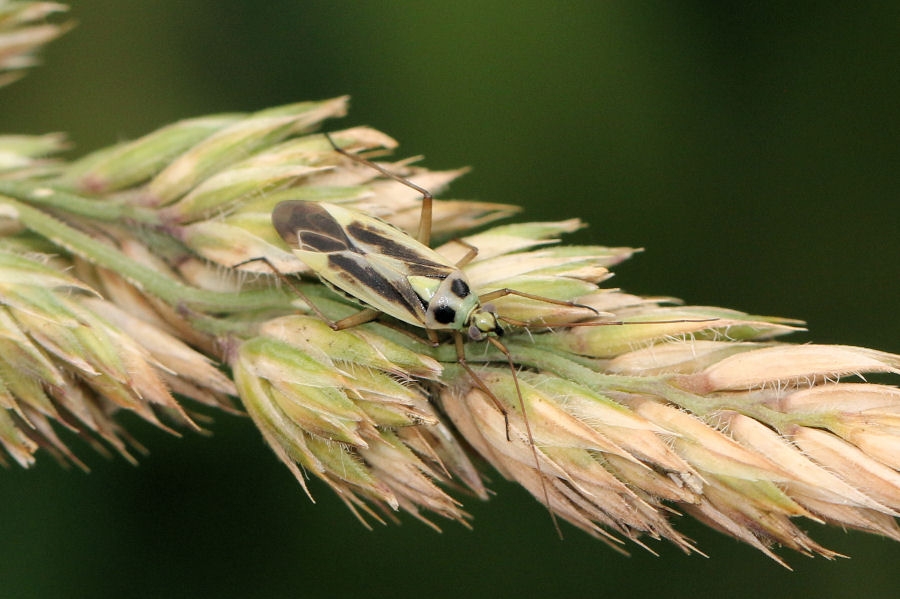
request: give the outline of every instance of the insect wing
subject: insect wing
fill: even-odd
[[[330,204],[328,210],[343,225],[346,234],[357,248],[374,260],[379,260],[393,269],[411,276],[423,276],[441,279],[445,278],[457,269],[445,257],[393,226],[372,216]]]
[[[408,276],[426,276],[441,280],[455,270],[443,257],[387,223],[356,211],[327,203],[283,202],[273,211],[273,223],[281,236],[292,248],[296,256],[326,282],[363,304],[414,325],[424,326],[426,305],[410,284]]]
[[[377,268],[364,255],[347,251],[325,253],[294,249],[294,254],[309,267],[325,282],[335,289],[342,292],[351,300],[417,326],[423,326],[425,309],[422,303],[401,274],[394,271],[387,271]]]

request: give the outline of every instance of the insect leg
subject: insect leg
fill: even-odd
[[[432,228],[433,196],[429,191],[401,176],[388,170],[381,166],[357,155],[347,151],[337,145],[327,132],[323,134],[332,146],[335,151],[355,161],[370,167],[404,185],[413,189],[422,194],[422,204],[419,227],[416,237],[416,240],[429,247]]]
[[[513,295],[526,298],[553,304],[571,307],[582,308],[594,312],[594,314],[599,315],[599,311],[589,306],[569,301],[553,299],[507,288],[501,289],[486,293],[479,296],[479,301],[483,304],[509,295]]]
[[[450,241],[463,246],[469,251],[455,264],[456,267],[461,269],[477,257],[479,252],[479,248],[468,242],[460,238],[455,238]]]
[[[511,441],[508,410],[496,396],[468,364],[465,356],[463,336],[457,331],[453,331],[455,347],[456,347],[457,359],[460,365],[465,369],[477,386],[482,391],[491,399],[495,406],[503,415],[505,423],[506,437],[507,441]]]
[[[282,281],[290,287],[294,293],[302,299],[318,317],[329,324],[333,329],[335,323],[328,318],[309,298],[302,290],[298,287],[283,273],[266,257],[262,256],[248,259],[230,266],[233,268],[237,268],[243,265],[258,261],[266,264],[279,278]]]
[[[430,337],[426,338],[419,335],[395,323],[384,320],[380,320],[376,319],[380,325],[400,333],[416,342],[432,347],[436,347],[440,345],[439,341],[435,335],[434,341]]]
[[[318,317],[329,325],[333,330],[340,330],[370,321],[377,317],[380,313],[374,310],[369,309],[365,309],[356,314],[347,317],[336,322],[327,317],[305,293],[298,287],[265,256],[251,258],[231,266],[231,268],[237,268],[243,265],[258,261],[266,264],[279,278],[282,281],[290,287],[294,293],[302,299]],[[374,313],[371,318],[369,312]]]
[[[554,513],[551,507],[550,501],[545,479],[542,473],[539,458],[528,418],[526,412],[524,401],[519,384],[514,362],[507,348],[499,341],[493,337],[488,337],[488,339],[507,359],[514,383],[521,410],[522,416],[533,455],[538,476],[541,483],[545,504],[549,512],[558,536],[562,539],[562,533]]]
[[[381,312],[370,308],[366,308],[356,313],[335,322],[327,321],[331,328],[337,331],[342,330],[366,323],[371,321],[377,319]]]

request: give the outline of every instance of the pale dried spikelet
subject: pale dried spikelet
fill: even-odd
[[[243,115],[223,114],[179,121],[132,141],[96,151],[69,164],[58,183],[88,194],[108,194],[143,182],[154,176],[178,156],[209,136],[240,120]]]
[[[485,490],[467,457],[431,407],[424,389],[412,379],[435,380],[442,370],[437,362],[361,328],[335,332],[319,319],[303,316],[289,316],[267,322],[262,329],[264,335],[243,343],[232,362],[235,379],[244,405],[270,446],[306,489],[301,467],[325,481],[365,523],[364,513],[381,520],[368,504],[388,515],[391,509],[403,509],[428,523],[421,509],[465,523],[467,516],[458,503],[436,485],[447,481],[452,471],[483,497]]]
[[[51,2],[26,2],[7,0],[0,0],[0,88],[20,78],[24,69],[37,64],[36,52],[45,44],[55,39],[67,31],[70,26],[44,22],[46,18],[54,13],[65,12],[69,8],[62,4]]]
[[[504,418],[485,394],[475,386],[451,389],[442,392],[442,405],[460,432],[473,447],[501,473],[521,484],[543,503],[544,488],[548,493],[551,510],[564,520],[611,543],[620,543],[615,534],[636,540],[642,535],[666,538],[691,551],[691,545],[668,524],[665,512],[658,509],[663,499],[698,501],[697,495],[681,480],[673,484],[672,477],[694,480],[698,476],[652,434],[657,427],[628,415],[638,437],[645,435],[653,447],[648,452],[661,454],[657,462],[644,463],[613,439],[565,409],[555,392],[547,393],[542,390],[543,377],[520,376],[519,387],[539,458],[539,467],[535,461],[512,377],[508,371],[483,368],[477,372],[510,413],[511,439],[507,440]],[[654,490],[663,494],[651,497],[629,486],[629,467],[646,471],[645,476],[659,478]],[[599,401],[595,411],[610,411],[609,418],[618,418],[619,407]],[[577,400],[590,401],[596,399],[585,389]],[[575,386],[567,390],[575,395]],[[616,466],[628,464],[621,471]]]
[[[343,204],[374,214],[409,232],[418,226],[419,204],[417,194],[392,181],[385,181],[377,172],[337,155],[324,136],[316,134],[294,138],[253,155],[200,183],[177,203],[163,211],[163,218],[178,222],[173,228],[186,245],[204,257],[224,266],[232,266],[253,258],[266,257],[281,273],[297,273],[307,270],[301,261],[295,258],[271,226],[271,211],[281,201],[324,201]],[[453,233],[466,230],[511,214],[516,209],[502,204],[436,201],[434,210],[437,233]],[[373,129],[359,127],[333,133],[335,142],[350,150],[362,152],[379,148],[394,148],[397,142]],[[387,163],[386,167],[408,175],[419,184],[439,190],[463,171],[438,173]],[[261,261],[240,266],[242,270],[271,274],[271,268]]]
[[[226,114],[187,120],[56,168],[52,183],[79,196],[41,184],[30,190],[15,185],[40,171],[42,157],[58,147],[58,139],[0,139],[0,154],[21,141],[0,181],[1,254],[10,275],[0,270],[0,442],[13,459],[27,466],[39,446],[77,463],[52,428],[59,421],[127,452],[127,435],[116,426],[115,412],[127,408],[154,420],[160,407],[179,414],[169,391],[226,409],[233,384],[216,368],[220,352],[227,355],[238,393],[266,441],[305,487],[304,470],[324,480],[359,516],[379,519],[401,509],[425,520],[428,512],[465,523],[468,516],[447,492],[457,478],[481,499],[487,494],[468,454],[473,450],[505,476],[520,483],[561,518],[621,549],[622,540],[668,539],[687,552],[697,549],[670,524],[670,512],[684,512],[781,560],[772,550],[777,543],[806,554],[837,555],[813,542],[794,522],[802,517],[900,539],[895,519],[900,509],[900,390],[886,385],[840,382],[840,378],[868,372],[897,374],[900,358],[883,352],[843,346],[793,345],[779,341],[803,323],[707,306],[682,306],[670,298],[637,296],[601,286],[636,249],[557,245],[558,238],[583,226],[578,219],[496,226],[474,234],[472,230],[516,211],[505,204],[435,200],[434,237],[462,239],[480,251],[463,269],[477,294],[508,289],[558,300],[558,304],[512,295],[496,298],[525,411],[504,354],[487,344],[467,344],[466,357],[509,415],[509,440],[503,415],[485,391],[457,365],[454,347],[433,348],[376,323],[337,332],[309,315],[283,316],[312,307],[278,292],[264,306],[245,301],[278,280],[262,257],[285,275],[310,274],[272,227],[271,210],[283,200],[326,201],[360,209],[411,233],[417,229],[421,205],[418,193],[337,152],[316,128],[347,111],[345,97],[245,114]],[[384,161],[397,142],[370,128],[354,127],[330,135],[337,144],[437,193],[464,170],[428,171],[410,160]],[[62,219],[116,245],[80,250],[62,221],[29,225],[78,256],[42,263],[22,256],[54,245],[15,234],[26,218],[3,194],[30,205],[49,204]],[[353,308],[307,279],[295,278],[329,316],[346,317]],[[209,292],[196,304],[152,290],[153,276],[187,293]],[[468,253],[466,245],[451,240],[436,248],[453,264]]]
[[[346,97],[322,102],[304,102],[260,111],[224,127],[190,148],[177,157],[149,182],[143,202],[153,205],[165,205],[174,202],[206,180],[242,161],[249,155],[298,133],[315,128],[326,118],[343,116],[346,112]],[[170,207],[169,214],[174,221],[186,217],[192,212]]]
[[[160,331],[171,334],[182,342],[199,349],[209,355],[218,357],[221,352],[217,350],[215,338],[208,333],[197,330],[182,311],[149,293],[139,289],[116,272],[102,268],[93,267],[82,260],[75,260],[75,267],[81,279],[92,283],[96,289],[112,302],[140,320],[153,326]],[[121,238],[119,247],[123,254],[138,264],[160,273],[174,281],[182,281],[181,270],[177,270],[151,251],[147,246],[133,239]],[[220,407],[229,407],[230,403],[221,398],[218,402]],[[222,386],[216,384],[213,390]]]
[[[45,176],[52,173],[56,163],[47,157],[53,154],[58,153],[67,147],[65,136],[61,134],[47,134],[43,135],[0,135],[0,179],[25,179],[30,177]]]
[[[235,392],[231,381],[210,364],[210,360],[172,336],[116,307],[76,278],[60,270],[58,264],[0,250],[0,404],[4,414],[0,442],[11,456],[22,465],[32,464],[34,450],[43,446],[74,463],[81,464],[54,432],[52,422],[84,435],[101,437],[130,459],[125,436],[112,419],[117,410],[130,410],[150,422],[168,429],[162,420],[170,420],[191,427],[195,426],[169,390],[173,387],[186,396],[220,407],[227,405],[220,399]]]
[[[541,466],[531,457],[511,374],[491,368],[479,374],[510,412],[515,439],[506,442],[501,414],[467,376],[457,372],[456,385],[442,393],[442,404],[466,439],[502,473],[526,486],[540,502],[547,488],[553,513],[596,535],[600,525],[629,538],[664,536],[687,550],[693,549],[680,535],[653,518],[665,518],[664,505],[685,511],[718,529],[747,542],[784,564],[771,550],[776,543],[807,554],[838,555],[813,541],[790,520],[799,516],[900,539],[895,517],[900,513],[900,426],[900,391],[893,387],[860,383],[835,383],[841,376],[869,372],[898,372],[900,357],[872,350],[841,346],[794,345],[754,341],[787,331],[788,325],[729,312],[717,321],[658,325],[664,332],[648,337],[649,325],[594,327],[534,336],[530,341],[508,340],[513,359],[576,378],[578,385],[552,375],[517,374]],[[610,477],[659,510],[649,518],[624,495],[617,496],[617,503],[590,485],[608,484]],[[644,302],[613,313],[612,318],[638,321],[659,318],[659,307]],[[696,335],[710,337],[728,333],[750,342],[692,339]],[[677,308],[675,315],[696,315],[698,309]],[[700,313],[712,315],[720,311],[700,308]]]

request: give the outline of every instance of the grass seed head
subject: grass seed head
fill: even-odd
[[[52,2],[12,2],[4,0],[0,3],[0,88],[20,78],[23,70],[38,63],[36,54],[43,45],[57,38],[71,27],[66,24],[57,24],[45,22],[46,18],[56,13],[64,12],[69,9],[66,5]]]
[[[668,539],[687,552],[696,550],[671,524],[671,512],[685,512],[781,561],[771,548],[777,543],[806,554],[837,555],[813,542],[795,523],[804,518],[900,538],[895,518],[900,509],[900,392],[891,386],[841,380],[868,371],[888,377],[900,371],[900,357],[848,346],[794,345],[782,340],[803,323],[707,306],[683,306],[671,298],[638,296],[604,286],[613,267],[636,252],[633,248],[559,245],[559,237],[584,226],[578,219],[482,227],[517,210],[499,203],[435,200],[433,232],[438,251],[454,264],[469,251],[457,236],[480,250],[463,269],[476,294],[508,288],[579,305],[560,305],[508,294],[493,301],[516,372],[513,376],[503,353],[489,344],[466,344],[465,355],[504,411],[458,366],[454,347],[432,347],[376,322],[337,332],[309,313],[311,308],[274,284],[276,277],[261,260],[241,265],[239,273],[230,266],[264,256],[285,276],[311,275],[274,230],[270,213],[282,201],[324,201],[365,211],[410,233],[418,229],[421,204],[417,192],[337,152],[315,128],[346,111],[346,97],[243,114],[216,115],[183,121],[66,164],[45,162],[63,144],[59,137],[0,136],[0,445],[9,461],[29,466],[38,450],[83,467],[55,431],[73,429],[101,451],[109,447],[130,459],[144,449],[119,425],[119,415],[129,411],[161,426],[190,422],[183,399],[230,410],[229,396],[237,393],[268,445],[305,487],[308,472],[325,482],[361,519],[382,521],[401,509],[427,522],[429,513],[466,523],[468,516],[451,493],[460,482],[481,498],[488,496],[473,454],[522,485],[557,516],[620,549],[623,540]],[[370,128],[354,127],[333,133],[335,143],[437,193],[465,170],[430,171],[409,160],[387,161],[396,141]],[[24,28],[54,8],[48,3],[0,3],[0,28]],[[353,309],[308,278],[297,281],[330,317],[348,316]]]
[[[465,481],[472,482],[475,492],[483,495],[483,488],[470,462],[432,408],[422,385],[415,380],[437,379],[441,370],[437,362],[364,330],[333,331],[318,319],[304,316],[290,316],[267,322],[260,331],[265,335],[243,343],[233,365],[239,392],[246,408],[277,454],[298,477],[300,465],[327,482],[358,515],[360,510],[373,515],[363,500],[379,508],[403,509],[424,520],[423,509],[451,519],[465,521],[466,513],[436,483],[449,480],[451,470],[460,473]],[[441,456],[449,458],[447,468]]]

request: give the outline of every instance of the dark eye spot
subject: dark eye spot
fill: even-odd
[[[456,316],[456,313],[454,309],[445,305],[437,307],[434,311],[434,317],[437,322],[443,324],[448,324],[454,321]]]
[[[470,289],[466,282],[459,278],[456,278],[451,283],[451,290],[456,296],[460,298],[464,298],[468,296],[470,292]]]

